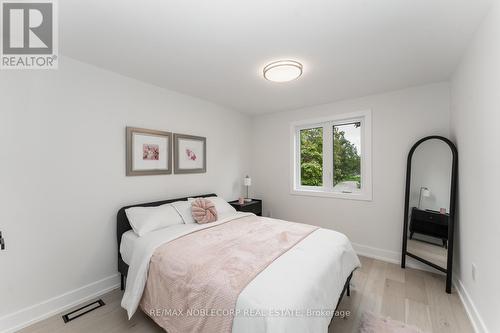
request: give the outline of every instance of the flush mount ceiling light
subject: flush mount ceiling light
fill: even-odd
[[[291,60],[281,60],[270,63],[264,67],[263,72],[264,78],[270,81],[277,82],[286,82],[294,80],[301,76],[303,67],[301,63]]]

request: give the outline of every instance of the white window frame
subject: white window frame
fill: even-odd
[[[367,110],[346,114],[340,114],[327,117],[303,120],[292,122],[290,126],[291,158],[291,183],[290,194],[297,195],[327,197],[346,199],[372,201],[372,114],[371,110]],[[328,130],[336,125],[348,124],[354,122],[361,122],[361,190],[348,193],[333,190],[333,149],[328,149],[329,147],[333,148],[333,130]],[[307,186],[301,185],[300,154],[300,131],[304,129],[314,128],[323,127],[323,186]]]

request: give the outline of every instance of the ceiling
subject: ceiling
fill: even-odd
[[[292,109],[314,105],[448,79],[459,61],[469,41],[491,4],[491,0],[223,0],[65,0],[59,2],[60,22],[60,50],[62,54],[100,67],[159,86],[194,96],[243,112],[255,114]],[[288,83],[272,83],[262,78],[262,69],[266,63],[280,59],[293,59],[304,63],[304,73],[298,80]]]

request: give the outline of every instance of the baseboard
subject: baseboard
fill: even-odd
[[[55,297],[7,315],[0,318],[0,333],[11,333],[69,309],[77,305],[93,299],[112,290],[120,287],[119,279],[119,275],[116,274],[74,290]]]
[[[352,243],[352,245],[357,254],[363,256],[379,260],[396,264],[400,262],[401,258],[401,254],[396,252],[368,246],[355,243]]]
[[[465,288],[461,280],[457,276],[455,272],[454,274],[453,283],[455,287],[470,320],[476,333],[490,333],[486,326],[472,300],[469,294]]]
[[[368,246],[355,243],[352,243],[353,247],[357,254],[363,256],[374,259],[395,264],[401,264],[401,252],[397,252]],[[444,273],[420,262],[410,257],[407,257],[406,264],[407,267],[421,270],[428,271],[434,273],[443,275]]]

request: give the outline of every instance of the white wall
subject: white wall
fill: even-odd
[[[481,332],[500,332],[500,268],[498,264],[500,256],[500,219],[498,214],[499,198],[498,188],[500,183],[500,157],[499,153],[500,139],[500,4],[496,4],[478,31],[470,47],[452,80],[451,89],[452,103],[451,122],[451,133],[458,146],[459,154],[459,184],[458,217],[456,239],[457,264],[455,270],[467,294],[470,307]],[[477,267],[476,281],[472,280],[471,267],[474,262]]]
[[[203,101],[146,84],[63,57],[58,71],[1,71],[0,76],[0,220],[0,227],[6,240],[7,251],[0,253],[0,331],[22,320],[51,309],[52,305],[63,306],[65,301],[102,287],[116,284],[117,260],[115,221],[117,211],[122,205],[210,192],[215,192],[227,199],[236,199],[243,191],[241,184],[243,176],[248,173],[248,158],[249,121],[248,117]],[[125,177],[125,126],[132,126],[198,135],[207,137],[207,174]],[[78,292],[11,316],[7,315],[97,281],[101,282]]]
[[[273,217],[312,224],[337,230],[346,234],[356,246],[358,250],[394,260],[399,260],[401,248],[406,162],[407,154],[413,143],[423,136],[434,134],[447,136],[449,132],[449,87],[447,83],[439,83],[419,87],[314,107],[256,117],[253,124],[252,192],[255,196],[264,198],[264,214],[271,212]],[[340,199],[290,195],[290,122],[337,114],[372,109],[373,127],[373,170],[373,202]]]

